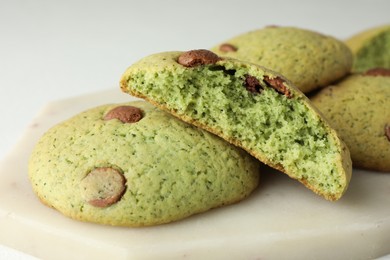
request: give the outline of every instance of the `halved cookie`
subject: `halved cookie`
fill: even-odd
[[[351,163],[348,149],[327,122],[311,104],[304,94],[297,89],[288,81],[274,72],[254,64],[228,58],[222,58],[207,50],[194,50],[187,52],[168,52],[156,54],[146,57],[133,65],[125,72],[121,80],[121,87],[124,92],[143,98],[175,115],[183,120],[203,128],[246,150],[263,162],[284,172],[298,180],[317,193],[329,200],[337,200],[343,195],[347,188],[351,175]]]

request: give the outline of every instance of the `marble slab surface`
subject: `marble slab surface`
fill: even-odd
[[[342,199],[336,202],[329,202],[316,195],[299,183],[278,172],[265,168],[262,173],[260,186],[249,198],[237,204],[209,211],[174,223],[152,227],[140,228],[113,227],[79,222],[68,218],[40,203],[33,193],[27,175],[27,161],[34,144],[47,129],[57,123],[86,109],[102,104],[128,101],[134,99],[115,88],[105,91],[50,103],[45,106],[27,128],[22,138],[10,153],[0,162],[0,243],[37,257],[46,259],[172,259],[371,259],[390,254],[390,175],[354,169],[350,188]]]

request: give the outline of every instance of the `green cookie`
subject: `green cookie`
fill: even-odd
[[[251,62],[273,70],[283,75],[288,79],[303,92],[307,93],[315,89],[329,85],[332,82],[339,79],[345,75],[350,71],[352,64],[352,54],[346,45],[342,42],[332,37],[323,35],[319,33],[307,30],[291,27],[277,27],[273,26],[245,33],[230,39],[210,49],[220,56],[225,56]]]
[[[346,43],[352,51],[354,56],[353,71],[356,72],[363,72],[369,69],[378,68],[386,68],[390,69],[390,25],[383,25],[385,26],[374,27],[353,36],[346,41]]]
[[[70,217],[79,220],[103,224],[125,226],[144,226],[166,223],[184,218],[217,207],[237,202],[248,196],[257,187],[259,180],[259,162],[242,150],[207,132],[179,120],[145,102],[130,102],[132,103],[101,106],[82,113],[50,129],[38,142],[29,160],[29,175],[34,191],[43,202]]]
[[[347,188],[351,175],[351,164],[348,150],[338,137],[336,133],[312,106],[307,98],[288,81],[276,73],[254,64],[228,58],[221,58],[208,50],[194,50],[187,52],[169,52],[151,55],[132,65],[124,74],[121,81],[122,90],[136,96],[144,98],[184,120],[216,134],[228,141],[243,148],[260,160],[286,173],[291,177],[297,179],[315,192],[330,200],[338,200]]]
[[[338,132],[349,148],[354,166],[380,171],[390,171],[390,112],[389,108],[390,94],[390,70],[381,69],[383,70],[372,70],[364,74],[359,74],[351,75],[335,86],[330,86],[322,90],[312,98],[312,102],[320,109],[331,124]]]

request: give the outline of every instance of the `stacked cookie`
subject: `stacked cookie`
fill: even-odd
[[[337,83],[327,87],[311,96],[313,104],[318,107],[331,124],[339,133],[348,146],[350,150],[354,166],[375,171],[390,172],[390,113],[388,109],[390,98],[390,25],[372,28],[357,34],[346,40],[346,44],[350,47],[354,57],[353,67],[352,70],[353,74],[347,76]]]
[[[149,101],[143,101],[101,106],[84,112],[48,130],[36,145],[29,162],[29,175],[34,191],[42,202],[75,219],[103,224],[126,226],[144,226],[168,223],[217,207],[237,202],[249,196],[258,186],[260,161],[278,169],[329,201],[339,200],[347,190],[352,171],[350,149],[354,160],[365,160],[364,164],[355,165],[369,168],[379,164],[385,171],[387,166],[377,161],[389,161],[390,122],[380,121],[373,107],[379,99],[385,107],[389,96],[383,86],[390,78],[383,77],[383,73],[350,76],[345,80],[353,65],[353,54],[347,45],[332,37],[299,28],[273,26],[235,37],[209,50],[195,50],[184,52],[167,52],[150,55],[130,66],[123,75],[120,82],[122,91]],[[370,98],[374,100],[370,116],[375,115],[375,142],[363,148],[376,153],[364,153],[356,159],[356,147],[349,144],[365,134],[365,130],[353,132],[340,125],[347,122],[342,117],[359,111],[353,107],[347,112],[331,113],[345,108],[353,91],[348,85],[357,85],[362,94],[354,102],[360,103]],[[325,88],[310,100],[303,94]],[[362,119],[358,128],[366,129],[372,127]],[[336,81],[347,87],[326,87]],[[373,95],[370,83],[380,87]],[[381,136],[379,129],[384,124],[385,135]],[[377,156],[378,150],[385,150],[385,156]],[[357,125],[356,119],[350,116],[352,124]]]

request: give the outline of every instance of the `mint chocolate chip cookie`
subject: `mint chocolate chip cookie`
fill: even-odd
[[[384,25],[368,29],[353,36],[346,40],[346,44],[350,47],[354,56],[353,71],[356,72],[363,72],[369,69],[378,68],[386,68],[390,69],[390,25]]]
[[[243,150],[208,132],[186,123],[158,109],[146,102],[105,105],[83,112],[48,130],[36,145],[29,162],[29,176],[34,191],[44,203],[56,209],[65,215],[78,220],[118,226],[145,226],[166,223],[184,218],[217,207],[237,202],[248,196],[257,187],[259,180],[259,162]]]
[[[222,58],[208,50],[194,50],[187,52],[168,52],[151,55],[130,66],[121,79],[121,89],[132,95],[144,98],[185,121],[205,129],[244,149],[263,162],[286,173],[291,177],[298,180],[315,192],[330,200],[337,200],[343,195],[347,188],[351,175],[351,163],[348,149],[325,119],[321,117],[307,98],[286,79],[272,71],[254,64],[228,58]]]
[[[331,124],[339,133],[350,149],[352,159],[354,166],[360,167],[372,170],[390,172],[390,112],[389,108],[390,94],[390,69],[373,69],[361,74],[355,74],[348,77],[336,85],[325,88],[311,98],[314,105],[320,109]]]
[[[352,64],[352,54],[348,47],[341,41],[333,37],[324,35],[313,31],[291,27],[270,26],[238,35],[215,46],[211,50],[220,56],[225,56],[251,62],[273,70],[283,75],[287,78],[297,87],[303,92],[307,93],[318,88],[326,86],[332,82],[341,78],[350,71]]]

